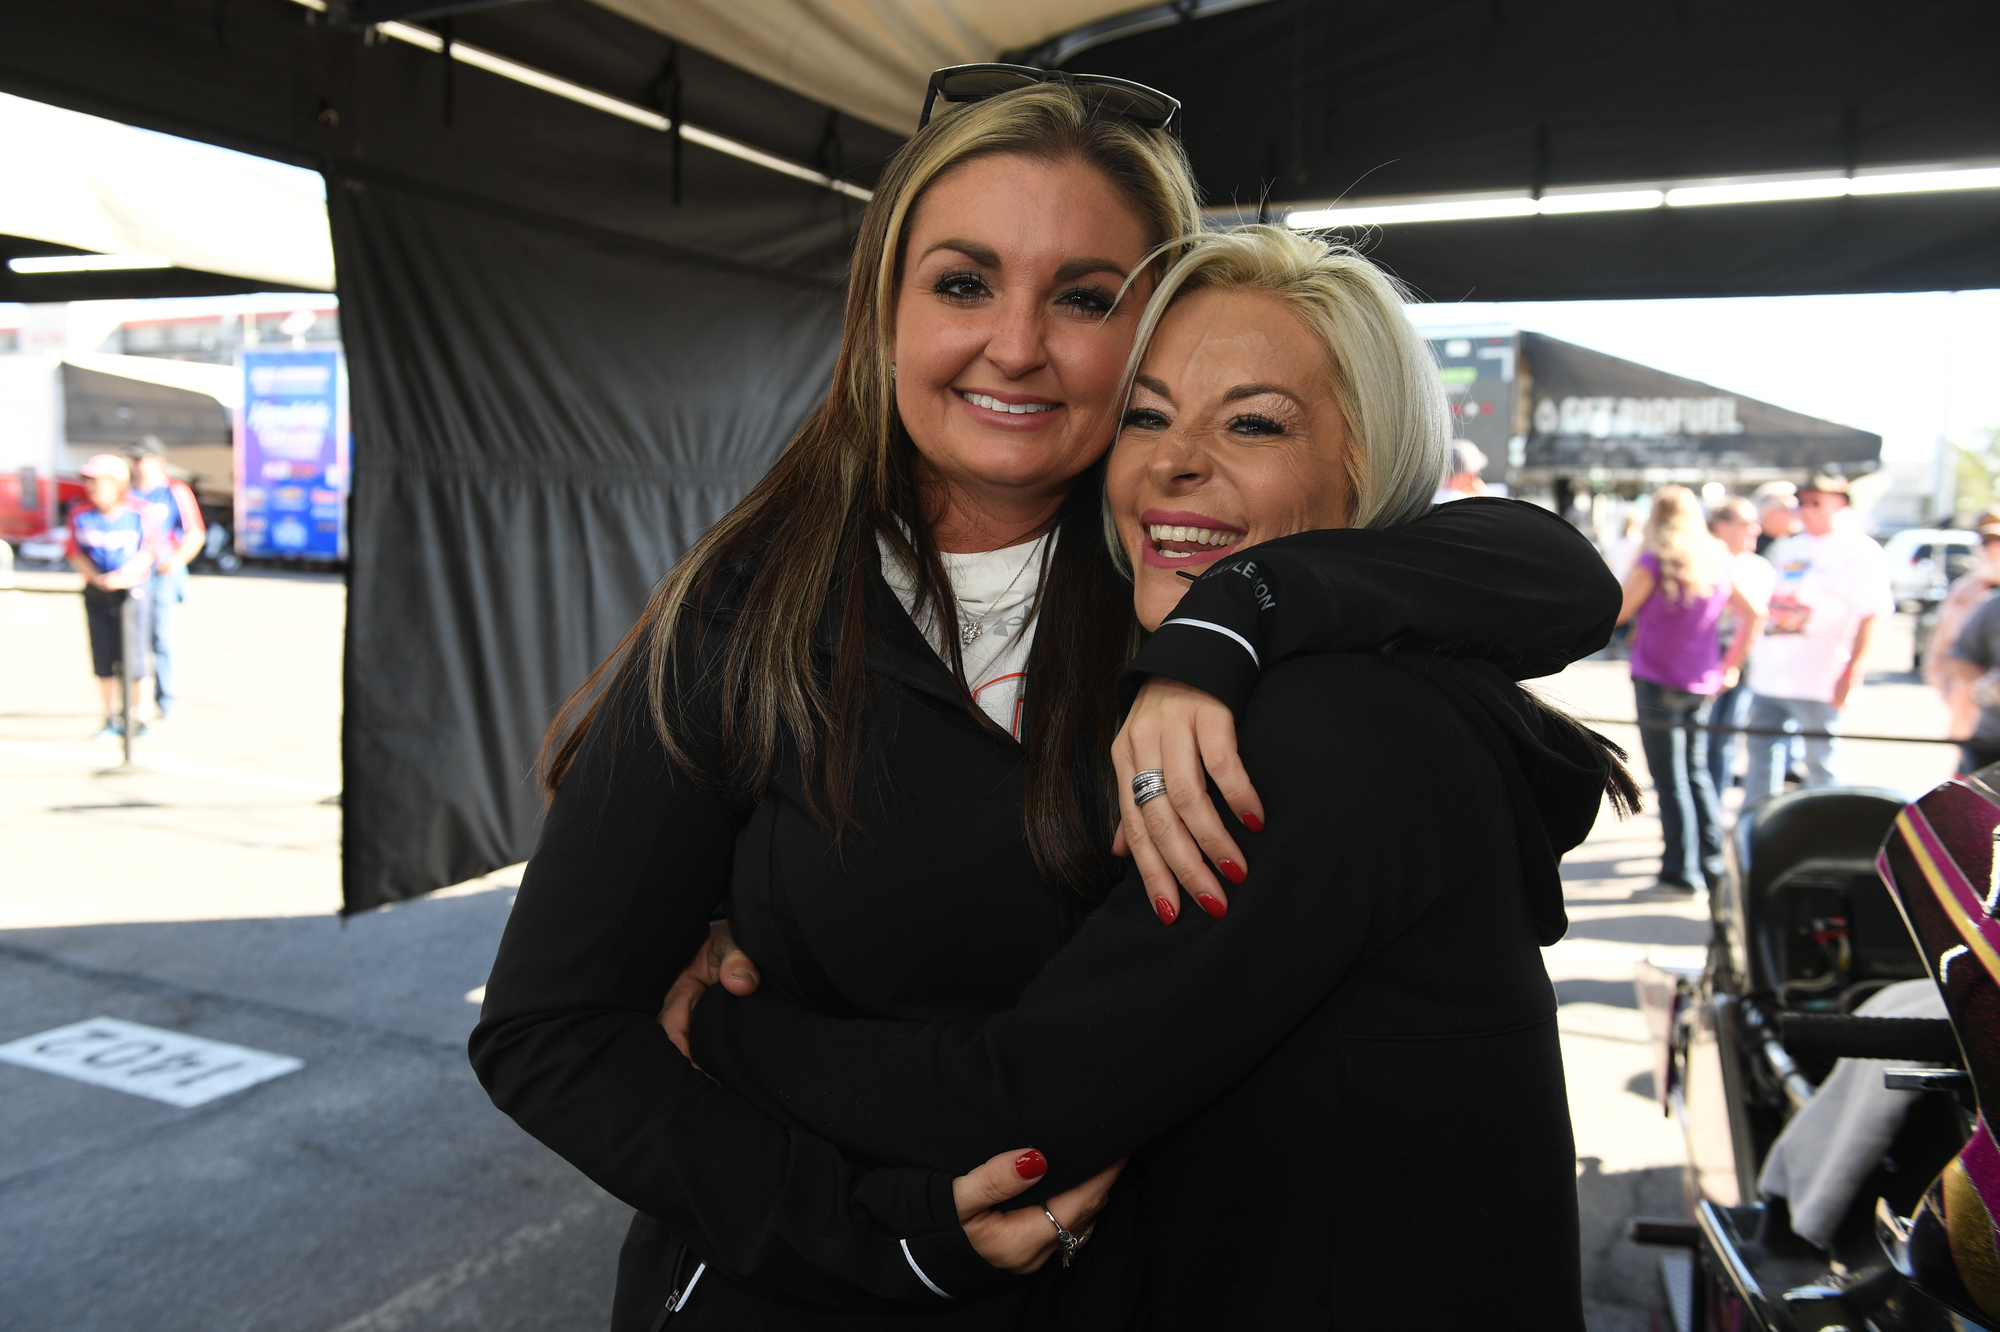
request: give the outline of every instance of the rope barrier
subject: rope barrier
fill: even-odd
[[[1898,743],[1961,745],[1961,741],[1932,737],[1895,736],[1739,726],[1720,726],[1704,723],[1678,722],[1662,719],[1576,717],[1577,721],[1590,725],[1611,725],[1630,726],[1645,730],[1665,730],[1670,729],[1697,730],[1713,733],[1771,737],[1782,736],[1806,739],[1830,739]]]

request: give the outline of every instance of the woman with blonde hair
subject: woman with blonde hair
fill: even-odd
[[[1235,695],[1244,760],[1268,796],[1262,833],[1213,802],[1262,867],[1222,919],[1190,912],[1162,931],[1132,875],[1007,1010],[978,1021],[845,1021],[769,991],[738,999],[709,991],[692,1012],[693,1056],[724,1085],[870,1158],[947,1168],[1013,1142],[1038,1143],[1059,1186],[1131,1154],[1131,1166],[1092,1235],[1058,1225],[1076,1264],[1071,1295],[1099,1326],[1181,1328],[1582,1327],[1574,1165],[1552,991],[1539,951],[1566,930],[1557,858],[1586,834],[1608,789],[1618,803],[1636,795],[1609,743],[1537,703],[1493,664],[1412,641],[1372,653],[1267,636],[1262,659],[1209,618],[1214,588],[1273,617],[1313,579],[1311,559],[1361,531],[1389,532],[1431,504],[1449,422],[1438,373],[1393,281],[1359,254],[1278,228],[1250,227],[1198,239],[1163,280],[1140,324],[1131,395],[1106,476],[1106,521],[1149,643],[1129,669]],[[1601,642],[1617,601],[1617,587],[1581,537],[1548,512],[1478,496],[1447,508],[1512,512],[1575,545],[1579,577],[1570,594],[1593,608]],[[1219,556],[1205,538],[1216,531],[1235,537]],[[1216,648],[1213,660],[1182,651],[1194,641]]]
[[[1643,536],[1644,549],[1624,583],[1619,621],[1635,623],[1630,661],[1642,746],[1656,792],[1664,842],[1659,887],[1688,893],[1713,884],[1723,871],[1719,796],[1710,769],[1706,728],[1717,693],[1737,685],[1742,663],[1762,627],[1766,610],[1735,587],[1732,552],[1710,532],[1698,499],[1686,486],[1668,486],[1654,493]],[[1727,609],[1736,627],[1726,654],[1720,644],[1720,622]]]
[[[725,915],[770,989],[819,1014],[932,1022],[1004,1012],[1126,873],[1113,856],[1115,681],[1141,639],[1130,586],[1102,535],[1103,479],[1144,300],[1201,220],[1164,97],[1133,85],[982,66],[933,76],[945,105],[884,170],[857,237],[842,344],[826,398],[766,477],[675,567],[637,626],[551,729],[545,780],[552,799],[486,990],[471,1058],[496,1105],[637,1212],[620,1261],[613,1328],[1013,1328],[1086,1317],[1090,1289],[1125,1290],[1114,1216],[1073,1268],[1046,1260],[1102,1207],[1118,1163],[1105,1157],[1083,1173],[1012,1140],[973,1157],[915,1164],[842,1149],[750,1104],[691,1064],[658,1020],[677,969]],[[1358,531],[1304,556],[1309,571],[1233,628],[1231,589],[1203,614],[1206,638],[1281,661],[1301,615],[1322,640],[1364,651],[1397,639],[1556,663],[1592,650],[1610,619],[1583,589],[1595,558],[1578,536],[1518,506],[1471,499],[1395,529]],[[1232,794],[1228,828],[1206,801],[1182,827],[1156,799],[1123,829],[1148,891],[1131,895],[1163,941],[1229,913],[1231,887],[1258,872],[1237,829],[1291,822],[1290,837],[1319,841],[1314,813],[1266,811],[1236,763],[1229,709],[1203,696],[1141,700],[1134,734],[1176,802],[1202,789],[1204,763]],[[1244,531],[1157,515],[1159,566],[1190,572],[1233,554]],[[1441,452],[1366,477],[1395,479],[1383,522],[1418,518],[1439,478]],[[1163,657],[1198,656],[1211,646],[1161,634]],[[1027,1190],[1039,1206],[999,1212],[992,1205]],[[1201,910],[1179,911],[1176,876]],[[1270,896],[1315,895],[1275,882]]]

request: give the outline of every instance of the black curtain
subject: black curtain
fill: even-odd
[[[531,778],[534,754],[554,710],[627,631],[668,565],[763,472],[824,392],[838,338],[839,302],[835,289],[352,173],[331,176],[329,197],[352,382],[355,473],[343,736],[345,910],[354,912],[460,881],[527,856],[538,828],[541,802]]]

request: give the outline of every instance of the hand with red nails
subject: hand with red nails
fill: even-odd
[[[1003,1152],[953,1182],[953,1195],[960,1220],[974,1249],[992,1266],[1020,1276],[1037,1271],[1058,1249],[1058,1238],[1041,1206],[1029,1205],[1007,1212],[996,1206],[1022,1193],[1047,1172],[1048,1164],[1040,1151],[1032,1148]],[[1046,1201],[1046,1208],[1066,1230],[1081,1237],[1105,1205],[1112,1185],[1126,1162],[1121,1159],[1092,1178]]]
[[[745,998],[757,990],[760,978],[754,962],[734,943],[728,920],[711,921],[709,936],[670,987],[657,1020],[681,1053],[692,1061],[687,1034],[694,1005],[710,986],[720,983],[732,994]]]
[[[1216,873],[1238,886],[1247,878],[1249,861],[1225,827],[1208,795],[1207,782],[1211,776],[1244,828],[1252,834],[1263,830],[1263,807],[1238,756],[1234,717],[1229,707],[1211,695],[1177,681],[1155,676],[1143,685],[1112,747],[1122,819],[1112,852],[1133,857],[1161,922],[1171,925],[1181,910],[1180,893],[1183,887],[1209,915],[1219,918],[1227,912],[1228,895]],[[1164,772],[1167,794],[1136,805],[1130,788],[1134,775],[1151,769]]]

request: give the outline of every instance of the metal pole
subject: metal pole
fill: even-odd
[[[135,623],[137,590],[129,588],[121,604],[120,627],[120,686],[122,726],[121,731],[122,767],[132,767],[134,730],[133,705],[133,684],[134,646],[137,636]]]

